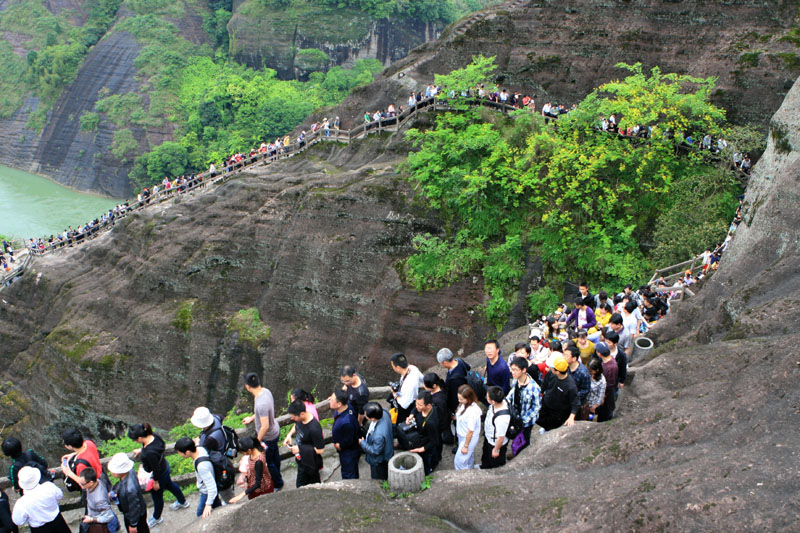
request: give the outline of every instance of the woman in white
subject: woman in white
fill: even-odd
[[[455,456],[454,463],[455,470],[472,469],[474,464],[474,452],[480,438],[481,410],[478,404],[476,395],[472,388],[467,385],[463,385],[459,388],[458,395],[459,406],[456,415],[456,425],[458,441],[458,449]]]

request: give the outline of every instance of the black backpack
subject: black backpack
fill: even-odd
[[[15,461],[12,466],[13,471],[15,475],[15,479],[18,478],[18,472],[25,466],[36,468],[40,471],[40,484],[53,480],[52,476],[48,470],[46,464],[43,464],[35,458],[33,450],[28,450],[22,453]]]
[[[218,491],[223,491],[233,486],[235,478],[236,471],[230,459],[225,455],[217,451],[209,451],[209,455],[200,457],[194,461],[194,467],[196,472],[198,464],[209,460],[213,465],[215,481]]]
[[[513,440],[523,429],[523,422],[521,414],[521,394],[518,385],[514,385],[514,393],[512,397],[512,402],[507,402],[509,414],[511,418],[506,435],[508,438]]]
[[[485,405],[488,405],[486,399],[487,389],[483,377],[479,375],[476,371],[472,370],[467,373],[466,379],[468,385],[472,388],[476,395],[478,400]]]
[[[79,483],[68,477],[66,477],[64,482],[65,486],[69,492],[77,492],[83,490]],[[83,465],[87,467],[91,467],[90,463],[84,459],[77,459],[74,455],[69,462],[69,466],[72,471],[75,472],[78,465]]]
[[[221,452],[229,458],[234,458],[238,455],[239,445],[239,437],[235,430],[228,426],[222,425],[222,417],[218,415],[213,415],[213,417],[219,421],[221,426],[220,430],[222,434],[224,443]]]

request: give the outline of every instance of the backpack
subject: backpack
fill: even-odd
[[[218,430],[208,434],[209,437],[219,431],[222,435],[223,446],[220,452],[230,458],[234,458],[238,455],[239,443],[239,437],[235,430],[234,430],[228,426],[222,425],[222,417],[218,415],[213,415],[214,419],[220,423],[220,427]]]
[[[218,491],[223,491],[233,486],[235,478],[236,471],[230,459],[225,455],[217,451],[209,451],[209,455],[200,457],[194,461],[194,467],[197,472],[197,464],[207,461],[212,462],[214,473],[215,481]]]
[[[487,391],[484,379],[475,370],[470,370],[466,377],[467,383],[474,391],[479,401],[485,405],[488,405],[486,398]]]
[[[523,420],[521,414],[521,394],[518,385],[514,385],[514,393],[512,397],[512,402],[507,402],[509,413],[511,418],[506,435],[508,438],[513,440],[523,429]]]
[[[65,486],[69,492],[77,492],[83,490],[79,483],[68,477],[66,477],[64,482]],[[91,467],[90,463],[84,459],[77,459],[74,455],[69,461],[69,466],[72,471],[75,472],[78,465],[83,465],[87,467]]]
[[[22,453],[15,461],[12,466],[12,470],[16,475],[20,469],[26,466],[37,468],[40,472],[41,477],[40,480],[40,484],[53,480],[53,477],[47,469],[46,465],[38,461],[34,456],[35,452],[32,449]]]

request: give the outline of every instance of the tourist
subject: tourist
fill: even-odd
[[[200,496],[196,513],[197,517],[208,518],[211,514],[212,510],[222,505],[216,480],[214,466],[209,456],[209,452],[201,446],[197,446],[192,439],[185,437],[178,440],[175,444],[175,450],[181,457],[192,459],[196,477],[196,483]]]
[[[511,419],[510,413],[505,400],[505,394],[502,388],[495,386],[490,386],[487,392],[487,400],[489,404],[484,423],[484,437],[480,469],[487,469],[496,468],[505,465],[507,458],[507,442],[506,435]]]
[[[588,299],[594,304],[594,298],[587,292],[587,297],[578,297],[574,299],[575,308],[570,314],[566,321],[566,326],[569,327],[574,321],[574,328],[576,331],[580,329],[588,330],[596,325],[596,321],[593,309],[586,303]]]
[[[371,479],[378,480],[388,480],[388,464],[394,453],[391,414],[375,402],[368,402],[364,407],[365,418],[370,422],[365,438],[359,439],[359,444],[365,453],[365,459],[370,466]]]
[[[588,283],[584,281],[579,284],[579,292],[578,296],[584,301],[585,305],[589,307],[594,311],[596,307],[597,303],[595,296],[591,294],[588,287]]]
[[[435,372],[429,372],[423,376],[423,386],[431,395],[434,408],[437,412],[439,424],[440,438],[443,444],[453,445],[455,441],[451,429],[451,423],[453,419],[453,413],[449,408],[447,401],[447,395],[444,390],[445,382]]]
[[[582,355],[578,346],[571,346],[564,350],[564,356],[568,366],[568,373],[573,379],[577,388],[579,404],[582,408],[586,403],[591,387],[591,378],[587,368],[582,362]]]
[[[165,489],[170,491],[177,500],[170,505],[171,509],[175,510],[187,508],[189,504],[180,488],[171,478],[170,466],[164,457],[165,451],[165,444],[162,438],[154,434],[150,423],[132,425],[128,431],[128,438],[142,444],[142,448],[133,451],[134,457],[139,457],[144,471],[152,474],[153,487],[150,493],[153,500],[153,515],[148,521],[148,526],[152,528],[164,521],[161,517],[164,505],[163,493]]]
[[[487,387],[494,386],[500,387],[503,391],[504,396],[508,393],[510,386],[511,374],[507,364],[500,356],[500,348],[498,340],[490,340],[485,343],[484,350],[486,357],[486,383]]]
[[[480,436],[480,429],[482,413],[475,393],[469,385],[463,384],[457,391],[459,406],[456,412],[456,429],[458,440],[457,450],[454,460],[454,470],[472,469],[474,465],[474,455]]]
[[[150,529],[147,522],[147,507],[136,475],[133,471],[134,463],[125,453],[121,452],[114,455],[108,464],[109,474],[119,480],[113,487],[113,491],[118,502],[118,507],[123,516],[124,523],[128,533],[149,533]]]
[[[363,423],[364,417],[363,407],[369,400],[369,389],[363,377],[357,373],[355,367],[351,365],[345,365],[340,368],[339,374],[341,382],[343,386],[342,389],[348,394],[348,403],[355,411],[358,416],[359,424]]]
[[[606,381],[603,374],[602,361],[597,357],[593,357],[587,368],[591,376],[590,391],[586,404],[588,407],[587,419],[597,421],[597,411],[603,403],[605,398]]]
[[[224,431],[222,427],[222,421],[221,417],[212,414],[207,407],[197,407],[190,419],[191,424],[201,429],[201,433],[195,443],[209,451],[218,451],[224,454],[226,441]]]
[[[553,362],[552,370],[545,379],[545,384],[539,417],[536,423],[546,431],[558,428],[563,425],[572,426],[580,408],[577,386],[568,372],[569,368],[567,361],[563,356],[557,356]]]
[[[254,414],[243,418],[243,424],[248,425],[254,422],[258,440],[264,444],[266,461],[276,491],[280,491],[284,484],[280,469],[280,456],[278,442],[280,434],[280,428],[275,420],[273,396],[269,389],[261,386],[257,373],[248,373],[245,377],[245,389],[254,396]]]
[[[588,363],[592,356],[594,356],[595,351],[594,347],[596,344],[588,339],[588,332],[584,329],[579,329],[575,341],[575,346],[578,348],[580,356],[580,360],[584,365]]]
[[[522,435],[524,442],[515,449],[515,443],[508,455],[509,460],[530,444],[531,429],[538,419],[540,408],[540,400],[541,390],[539,386],[530,376],[527,371],[528,367],[528,360],[518,356],[511,362],[510,371],[513,378],[510,391],[506,397],[506,401],[509,406],[514,406],[522,419]]]
[[[68,429],[62,433],[62,438],[64,445],[71,453],[62,456],[62,471],[65,477],[72,481],[74,485],[68,484],[68,491],[72,485],[76,488],[70,490],[80,490],[80,480],[79,476],[84,468],[91,467],[97,472],[102,472],[102,468],[97,448],[94,442],[87,439],[85,441],[80,431],[76,429]]]
[[[604,335],[606,344],[608,345],[610,353],[609,354],[615,361],[617,365],[617,388],[616,393],[618,393],[618,389],[623,387],[627,377],[628,358],[624,351],[618,347],[619,336],[616,332],[610,331]]]
[[[597,410],[597,419],[601,422],[613,419],[615,408],[618,368],[616,361],[610,354],[610,347],[604,342],[598,342],[595,347],[596,351],[602,362],[602,368],[606,383],[604,400],[602,405]]]
[[[48,466],[47,461],[31,449],[23,452],[21,442],[15,437],[11,436],[5,438],[2,443],[2,451],[4,455],[11,459],[12,463],[9,469],[8,477],[15,491],[21,495],[22,491],[18,481],[18,473],[20,469],[26,466],[37,468],[40,472],[41,476],[41,482],[53,480],[47,469]]]
[[[5,533],[19,533],[19,530],[16,524],[12,520],[10,504],[8,496],[4,490],[0,489],[0,532]]]
[[[438,411],[434,408],[431,394],[428,390],[419,392],[415,403],[415,407],[405,422],[415,427],[422,437],[421,446],[408,450],[412,453],[417,453],[422,456],[425,473],[427,475],[431,474],[441,460],[442,443],[440,436]]]
[[[296,400],[289,405],[288,412],[290,418],[295,425],[295,444],[288,446],[296,458],[297,468],[296,489],[307,485],[321,483],[319,471],[323,466],[322,455],[324,451],[324,440],[323,433],[320,423],[307,411],[302,401]]]
[[[247,465],[247,469],[245,473],[245,491],[230,499],[229,503],[234,504],[240,502],[246,495],[249,500],[251,500],[258,496],[275,492],[272,479],[270,475],[266,460],[266,452],[259,440],[249,437],[245,437],[241,439],[239,449],[248,458]]]
[[[90,529],[92,524],[104,524],[109,533],[114,533],[119,530],[120,525],[118,520],[111,507],[109,496],[110,483],[102,478],[98,478],[98,474],[92,467],[87,467],[81,473],[82,486],[85,494],[84,499],[86,502],[86,514],[81,521],[89,525]]]
[[[417,396],[419,388],[423,381],[423,377],[417,366],[409,364],[404,354],[400,353],[396,353],[391,356],[390,363],[392,370],[401,377],[399,390],[393,391],[394,400],[397,404],[397,420],[402,421],[406,419],[412,410],[413,404]]]
[[[348,404],[349,396],[345,390],[336,390],[329,398],[329,406],[334,415],[334,422],[332,428],[332,442],[338,454],[341,467],[341,479],[359,479],[359,469],[358,465],[361,451],[358,441],[360,436],[360,425],[354,408]]]
[[[459,408],[460,402],[458,398],[458,392],[462,386],[467,383],[467,377],[470,367],[466,362],[459,358],[455,358],[451,350],[447,348],[443,348],[438,351],[436,356],[437,360],[447,371],[445,378],[445,389],[447,393],[447,403],[448,409],[452,414]]]
[[[63,497],[63,492],[50,481],[45,482],[40,484],[41,474],[37,468],[25,466],[19,470],[18,478],[23,494],[15,503],[12,514],[12,521],[18,526],[29,525],[32,532],[40,531],[50,533],[67,533],[71,531],[60,511],[59,502]]]

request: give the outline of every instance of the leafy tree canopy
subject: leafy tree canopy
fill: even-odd
[[[524,271],[525,250],[542,258],[545,286],[530,297],[533,312],[550,311],[540,308],[563,296],[564,281],[588,280],[593,287],[614,289],[644,279],[652,269],[647,244],[657,235],[707,233],[724,228],[732,215],[736,185],[729,179],[704,178],[714,173],[716,166],[705,154],[677,150],[681,132],[724,134],[724,111],[708,102],[715,80],[663,73],[656,67],[647,76],[639,65],[618,64],[632,75],[603,85],[586,97],[575,110],[558,120],[558,126],[545,125],[541,117],[522,110],[507,118],[479,117],[476,110],[438,116],[435,128],[426,131],[410,130],[407,135],[417,149],[410,154],[405,168],[422,201],[439,213],[445,226],[442,235],[418,235],[414,242],[417,252],[406,261],[406,279],[418,290],[438,287],[479,272],[483,277],[487,299],[485,314],[488,321],[499,328],[505,323]],[[490,74],[492,58],[476,57],[471,65],[436,80],[457,91],[477,85]],[[651,140],[630,140],[598,131],[600,117],[616,113],[622,127],[633,124],[653,127]],[[704,225],[687,227],[680,218],[683,195],[694,198],[693,207],[706,206]],[[659,247],[659,260],[687,252],[680,242],[666,240]]]

